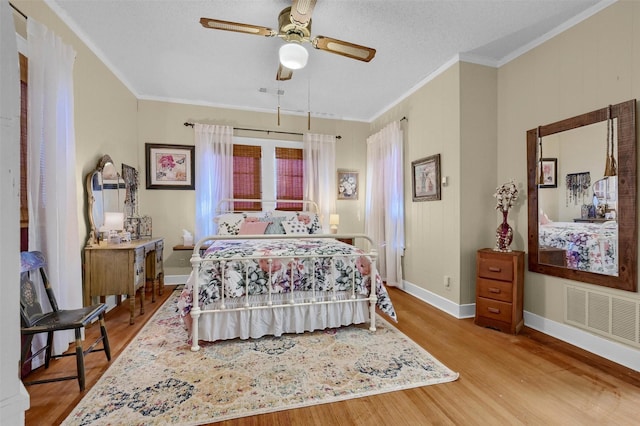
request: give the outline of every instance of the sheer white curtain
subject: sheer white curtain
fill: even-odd
[[[314,201],[318,204],[320,218],[323,228],[323,233],[328,233],[329,225],[329,214],[335,213],[336,187],[335,148],[336,139],[334,135],[327,135],[306,133],[303,137],[303,154],[304,164],[303,183],[304,187],[303,198]]]
[[[50,30],[30,17],[27,21],[27,37],[29,67],[28,80],[28,146],[27,151],[28,173],[29,249],[42,251],[48,263],[47,268],[50,281],[60,308],[65,309],[82,307],[81,244],[79,240],[78,195],[76,172],[76,155],[74,127],[73,69],[76,52]],[[70,332],[55,332],[54,353],[59,354],[67,350],[69,342],[74,341],[74,333]],[[49,305],[45,295],[41,294],[41,303],[45,306]]]
[[[216,226],[213,220],[219,200],[233,197],[233,128],[229,126],[210,125],[194,123],[195,141],[195,181],[196,209],[195,240],[216,233]]]
[[[378,266],[381,275],[388,285],[397,286],[402,286],[402,268],[401,259],[403,255],[405,242],[404,231],[404,196],[403,173],[403,133],[399,122],[392,122],[379,132],[367,138],[367,171],[365,217],[365,230],[378,244],[379,257]]]

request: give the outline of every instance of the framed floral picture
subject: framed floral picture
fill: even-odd
[[[413,161],[412,164],[413,201],[432,201],[441,199],[440,162],[440,154],[436,154],[428,157]]]
[[[557,188],[557,158],[542,158],[541,163],[543,178],[543,183],[539,184],[539,188]]]
[[[195,164],[194,160],[195,146],[154,144],[145,143],[146,157],[146,189],[182,189],[191,190],[195,189]]]
[[[339,169],[337,173],[338,194],[337,197],[338,200],[357,200],[358,198],[359,189],[358,172]]]

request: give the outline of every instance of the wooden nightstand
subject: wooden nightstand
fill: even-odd
[[[350,245],[353,245],[354,239],[352,238],[336,238],[337,240]]]
[[[477,251],[476,308],[475,324],[496,329],[513,334],[517,334],[523,326],[523,295],[524,273],[524,251],[500,252],[489,249],[482,249]]]

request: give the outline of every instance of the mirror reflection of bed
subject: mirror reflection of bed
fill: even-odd
[[[557,159],[557,187],[540,186],[538,192],[538,238],[539,248],[538,257],[539,263],[583,271],[614,276],[618,275],[617,181],[617,176],[604,176],[605,168],[608,127],[605,121],[540,138],[544,157]],[[617,153],[614,145],[614,157]]]

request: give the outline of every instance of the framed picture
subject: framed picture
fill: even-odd
[[[543,184],[539,184],[539,188],[557,188],[557,158],[542,158],[541,163],[543,178]]]
[[[337,175],[338,192],[337,200],[357,200],[359,190],[358,171],[338,170]]]
[[[436,154],[428,157],[417,160],[412,162],[413,201],[432,201],[441,199],[441,187],[440,154]]]
[[[145,144],[146,154],[146,189],[182,189],[191,190],[195,189],[195,164],[194,160],[195,146],[151,144]]]

